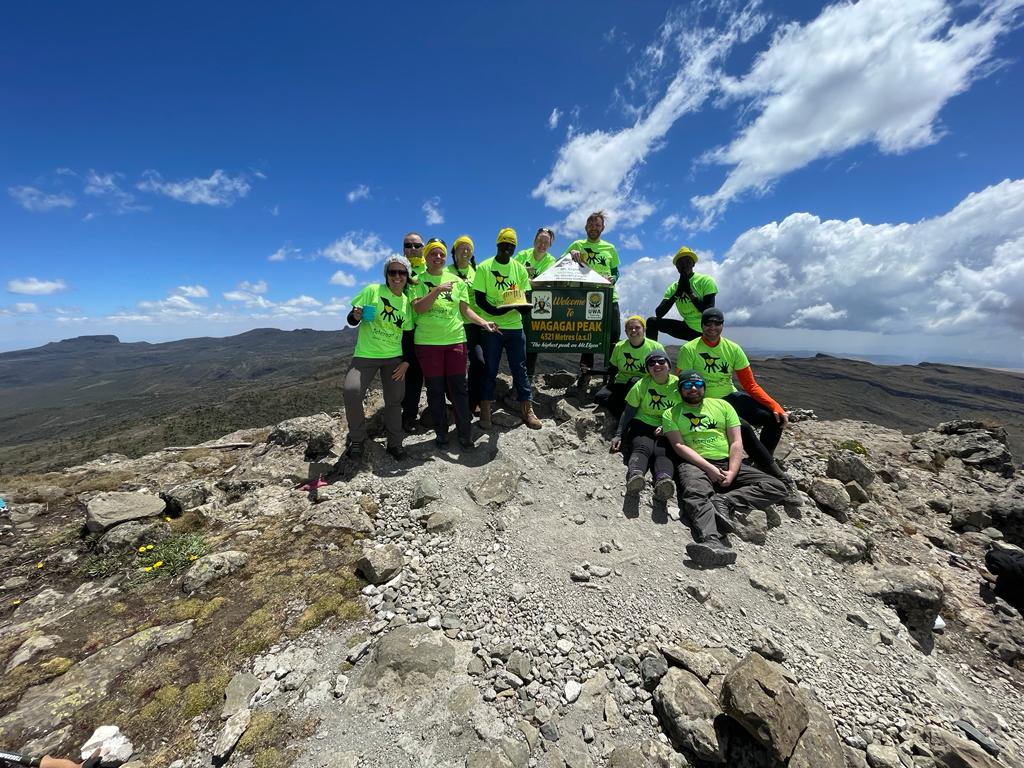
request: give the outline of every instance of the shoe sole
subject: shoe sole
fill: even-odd
[[[664,479],[655,484],[654,498],[659,501],[666,501],[673,497],[675,493],[675,485],[673,481],[668,479]]]
[[[704,544],[696,543],[691,543],[686,546],[686,550],[687,554],[693,562],[703,567],[720,567],[733,564],[736,560],[736,552],[729,550],[724,550],[716,549]]]
[[[626,480],[626,493],[630,495],[637,495],[643,490],[645,483],[643,476],[635,476]]]

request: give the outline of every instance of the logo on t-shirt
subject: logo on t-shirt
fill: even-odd
[[[729,372],[729,367],[727,362],[724,362],[706,352],[702,352],[698,355],[704,360],[705,365],[704,370],[708,372],[715,372],[725,374]]]
[[[718,424],[708,416],[704,414],[684,413],[690,425],[690,431],[694,432],[715,430]]]
[[[393,323],[397,326],[402,325],[404,321],[403,317],[394,306],[390,303],[388,299],[384,297],[379,297],[384,306],[381,317]]]
[[[650,407],[655,410],[663,410],[667,408],[672,404],[668,402],[665,394],[653,390],[649,390],[650,403]]]
[[[600,252],[588,247],[584,247],[583,249],[587,254],[587,264],[604,267],[608,267],[608,257]]]
[[[644,369],[642,361],[634,357],[630,352],[624,352],[623,355],[625,360],[624,369],[631,371],[643,371]]]
[[[496,271],[491,271],[494,278],[496,288],[502,291],[515,290],[517,287],[515,282],[511,278]]]

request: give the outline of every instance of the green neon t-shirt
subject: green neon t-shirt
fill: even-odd
[[[675,306],[680,315],[689,327],[697,332],[701,332],[701,311],[696,308],[690,298],[685,296],[676,297]],[[691,290],[697,298],[702,299],[707,296],[718,292],[717,284],[710,276],[694,273],[690,282]],[[662,298],[667,299],[674,297],[678,286],[678,281],[671,283]]]
[[[648,375],[645,365],[645,359],[651,352],[658,351],[665,353],[664,347],[657,341],[645,338],[643,344],[637,347],[632,346],[628,338],[616,343],[611,354],[609,363],[618,369],[613,383],[623,384],[638,376],[642,377]]]
[[[461,272],[452,264],[446,266],[444,272],[449,275],[454,279],[458,279],[466,284],[468,297],[467,301],[471,309],[479,314],[479,308],[476,303],[475,292],[473,288],[473,283],[476,269],[470,264]],[[464,324],[470,324],[469,322],[464,320]]]
[[[727,401],[706,397],[698,408],[682,401],[664,413],[661,426],[664,434],[674,431],[679,432],[683,442],[707,460],[718,460],[728,458],[729,448],[727,430],[740,424],[739,418],[734,408]]]
[[[505,291],[520,289],[526,291],[530,290],[529,279],[525,267],[513,259],[504,265],[491,258],[478,265],[474,279],[473,289],[485,293],[487,301],[493,306],[500,308],[503,304],[503,295]],[[500,315],[493,315],[480,308],[478,312],[483,319],[495,322],[500,329],[523,329],[522,313],[515,309]]]
[[[402,353],[402,335],[404,331],[412,330],[415,325],[411,300],[407,294],[396,296],[385,286],[378,284],[368,284],[353,300],[353,307],[361,307],[372,306],[376,307],[376,315],[372,321],[359,323],[354,357],[381,359],[400,357]]]
[[[674,405],[682,401],[677,388],[678,378],[674,375],[670,374],[665,384],[659,384],[649,376],[641,379],[631,388],[626,397],[626,403],[638,409],[635,418],[652,426],[661,426],[664,413]]]
[[[445,282],[452,282],[452,291],[448,294],[442,293],[437,296],[430,310],[417,314],[414,341],[417,345],[436,346],[457,344],[467,341],[460,308],[461,302],[468,302],[468,289],[466,283],[444,272],[437,276],[425,272],[419,276],[419,285],[412,287],[411,297],[414,301],[428,294],[432,288]]]
[[[733,382],[733,372],[749,366],[749,361],[741,347],[737,344],[723,337],[716,346],[708,346],[702,337],[690,341],[681,347],[677,359],[677,372],[690,369],[701,373],[705,381],[705,394],[707,398],[721,398],[737,390]]]
[[[593,243],[585,239],[572,242],[563,252],[563,256],[574,250],[579,250],[584,254],[586,263],[599,274],[608,279],[612,279],[612,271],[618,269],[620,263],[616,248],[610,243],[603,240]],[[612,302],[618,302],[617,289],[613,286]]]
[[[545,253],[539,262],[535,260],[533,247],[519,251],[515,256],[515,260],[521,263],[526,267],[529,278],[534,279],[556,263],[556,259],[549,251]]]

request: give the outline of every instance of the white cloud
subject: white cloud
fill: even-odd
[[[548,175],[533,190],[532,195],[551,207],[568,213],[562,229],[581,230],[589,212],[600,209],[608,212],[608,228],[637,226],[652,214],[656,207],[636,191],[637,174],[649,155],[662,147],[667,133],[680,118],[699,109],[714,91],[720,77],[718,68],[737,42],[745,40],[764,26],[764,19],[749,6],[726,18],[723,28],[713,30],[687,23],[686,15],[671,13],[660,31],[658,45],[648,47],[636,80],[647,78],[664,63],[666,47],[673,47],[680,58],[678,71],[658,99],[648,106],[631,110],[637,115],[633,125],[614,132],[597,130],[586,133],[571,132]]]
[[[268,309],[277,306],[262,296],[269,290],[266,281],[261,280],[254,283],[249,281],[243,281],[239,283],[235,290],[222,293],[226,300],[234,302],[241,302],[250,308]]]
[[[263,280],[255,282],[244,281],[239,284],[238,289],[256,294],[265,294],[268,289],[268,284]]]
[[[445,220],[443,213],[440,209],[441,199],[435,196],[423,203],[422,208],[426,218],[426,225],[431,226],[443,224]]]
[[[338,270],[333,274],[329,280],[330,284],[339,285],[347,287],[353,287],[356,283],[356,278],[352,275],[341,270]]]
[[[371,196],[369,187],[363,184],[359,184],[353,189],[348,192],[346,196],[349,203],[353,203],[363,199],[367,199]]]
[[[186,285],[184,286],[179,286],[175,292],[176,294],[190,298],[205,298],[209,296],[208,291],[203,285]]]
[[[297,297],[286,301],[281,306],[306,308],[319,307],[321,306],[321,302],[307,295],[301,295]]]
[[[621,238],[619,242],[622,248],[628,250],[643,250],[643,245],[638,236],[634,233],[631,233]]]
[[[744,102],[757,116],[730,144],[707,153],[705,161],[732,167],[725,181],[715,193],[691,199],[701,214],[700,226],[711,226],[730,203],[745,192],[763,192],[784,175],[821,158],[832,157],[858,145],[873,144],[883,153],[901,153],[937,142],[943,133],[937,117],[944,104],[993,69],[992,55],[998,38],[1013,28],[1021,0],[997,0],[982,6],[975,17],[961,24],[954,22],[954,5],[943,0],[863,0],[832,5],[807,25],[790,24],[778,29],[769,48],[758,56],[747,76],[722,79],[724,98]]]
[[[43,212],[64,207],[71,208],[77,203],[73,197],[65,193],[50,194],[30,186],[15,186],[7,188],[9,195],[13,198],[25,209],[34,212]]]
[[[53,280],[41,280],[35,277],[28,277],[26,278],[9,280],[7,284],[7,290],[9,293],[30,295],[49,295],[61,291],[66,290],[67,286],[65,282],[61,279]]]
[[[181,202],[219,207],[230,207],[239,199],[246,197],[252,188],[248,180],[243,174],[232,178],[220,169],[216,169],[208,179],[197,178],[175,182],[165,182],[157,171],[149,170],[143,173],[144,180],[135,186],[141,190],[165,195]]]
[[[196,304],[186,296],[178,294],[172,294],[165,299],[159,300],[145,300],[137,302],[137,307],[155,318],[177,318],[188,317],[197,318],[206,315],[206,310],[200,305]]]
[[[555,106],[550,114],[548,120],[548,125],[549,129],[553,130],[557,128],[561,117],[563,113]]]
[[[281,262],[286,261],[289,257],[300,253],[300,249],[290,247],[286,246],[282,246],[268,257],[268,261],[275,262]]]
[[[276,204],[272,208],[268,209],[269,215],[276,217],[280,215],[280,206]]]
[[[32,302],[18,302],[13,305],[14,312],[21,314],[34,314],[39,312],[39,308],[38,305]]]
[[[149,206],[141,205],[136,202],[134,195],[122,189],[117,180],[123,176],[117,173],[101,174],[91,169],[86,175],[83,193],[96,197],[103,197],[108,199],[114,212],[118,214],[150,210]],[[88,214],[86,220],[92,219],[93,214]]]
[[[858,219],[825,221],[809,213],[793,213],[785,219],[743,232],[720,261],[701,256],[696,271],[712,275],[720,286],[717,305],[723,309],[728,323],[768,328],[835,329],[890,334],[918,333],[941,337],[984,329],[984,336],[1006,336],[1016,346],[1024,329],[1024,180],[1007,180],[967,196],[952,210],[940,216],[911,223],[867,224]],[[625,268],[618,286],[624,310],[651,313],[675,275],[669,256],[658,259],[641,259]]]
[[[375,233],[367,233],[356,231],[351,231],[321,250],[320,255],[329,260],[350,265],[362,270],[367,269],[383,261],[383,259],[393,253],[391,249],[384,245],[379,235]]]

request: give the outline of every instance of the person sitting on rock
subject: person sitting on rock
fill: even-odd
[[[626,338],[615,345],[610,356],[608,369],[611,383],[595,393],[595,400],[606,408],[616,417],[621,417],[625,405],[626,395],[638,380],[648,374],[645,368],[645,361],[648,355],[656,351],[666,354],[661,343],[645,338],[645,321],[640,315],[632,315],[625,320]]]
[[[701,335],[681,347],[677,358],[676,371],[691,369],[701,371],[706,385],[706,397],[723,399],[733,406],[741,420],[741,434],[744,450],[757,467],[791,485],[791,480],[774,459],[773,455],[789,417],[785,409],[767,394],[755,380],[748,358],[739,345],[723,336],[724,314],[719,308],[708,308],[700,315]],[[745,391],[738,391],[733,382],[734,373]],[[759,437],[750,426],[761,428]]]
[[[661,331],[681,340],[695,339],[701,335],[701,313],[706,309],[714,306],[717,293],[717,285],[711,276],[694,273],[694,267],[698,260],[697,254],[687,246],[682,246],[673,257],[673,263],[679,274],[679,280],[670,284],[665,293],[662,301],[655,310],[655,316],[647,319],[647,334],[650,339],[657,340]],[[682,321],[663,317],[671,308],[674,303]]]
[[[784,483],[755,468],[742,464],[743,450],[740,435],[740,420],[734,408],[725,400],[706,398],[704,377],[695,370],[685,370],[677,380],[682,401],[663,414],[662,429],[677,461],[676,475],[681,491],[681,507],[689,516],[695,541],[687,546],[687,554],[698,566],[713,567],[735,563],[736,555],[720,532],[716,515],[727,523],[733,514],[749,508],[763,509],[786,498],[789,493]]]
[[[676,487],[672,479],[673,463],[667,454],[667,447],[660,435],[663,414],[680,400],[676,377],[670,373],[670,364],[664,350],[656,350],[646,356],[644,366],[647,374],[638,380],[626,395],[625,406],[611,444],[613,451],[621,450],[627,463],[626,494],[638,495],[645,485],[645,475],[649,469],[654,473],[654,498],[663,502],[673,495]]]

